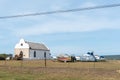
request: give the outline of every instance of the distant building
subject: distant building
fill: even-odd
[[[45,55],[46,57],[46,59],[50,59],[51,57],[50,53],[50,49],[46,46],[44,44],[31,42],[26,41],[23,39],[22,38],[19,42],[19,44],[18,42],[15,46],[15,55],[22,55],[23,57],[23,59],[45,59]]]

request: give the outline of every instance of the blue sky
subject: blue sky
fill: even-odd
[[[120,54],[120,36],[119,38],[120,32],[120,7],[116,7],[112,8],[108,8],[92,10],[82,11],[78,12],[64,13],[45,15],[39,16],[33,16],[17,18],[5,19],[0,19],[0,48],[0,53],[14,53],[14,48],[16,43],[22,38],[23,38],[28,41],[38,42],[46,44],[50,49],[52,54],[55,55],[63,53],[80,55],[89,51],[94,51],[95,53],[96,54],[101,55],[105,55]],[[0,16],[16,15],[23,14],[33,13],[50,11],[61,10],[80,8],[103,5],[114,4],[120,3],[120,0],[52,0],[54,1],[48,0],[35,0],[37,1],[31,0],[0,0]]]

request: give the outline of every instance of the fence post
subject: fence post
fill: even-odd
[[[46,66],[46,52],[44,52],[44,56],[45,68]]]

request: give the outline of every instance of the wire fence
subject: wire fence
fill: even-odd
[[[65,62],[60,62],[56,61],[56,62],[49,60],[46,61],[46,67],[45,65],[45,61],[43,60],[17,60],[19,61],[13,60],[8,61],[4,60],[6,61],[0,61],[0,69],[6,71],[11,71],[9,72],[14,73],[31,74],[36,74],[36,75],[40,74],[44,74],[48,76],[51,75],[53,76],[60,75],[63,77],[63,76],[69,78],[67,77],[71,78],[71,76],[77,77],[81,77],[81,78],[86,75],[88,76],[86,77],[91,77],[89,76],[93,75],[97,77],[105,77],[109,75],[110,76],[116,77],[117,76],[120,74],[120,62],[119,60],[115,60],[103,62],[69,62],[63,63]],[[98,79],[101,80],[103,79]]]
[[[120,67],[119,64],[120,66],[120,61],[118,60],[110,60],[112,61],[108,60],[110,61],[100,62],[69,62],[63,63],[65,62],[59,62],[57,61],[55,62],[51,60],[47,60],[46,62],[43,60],[7,60],[9,61],[6,60],[4,61],[0,61],[0,67],[12,67],[27,68],[34,68],[32,69],[36,68],[34,69],[39,68],[46,68],[44,67],[51,68],[71,68],[86,69],[92,69],[105,68],[110,69],[108,68],[112,69],[119,68]]]

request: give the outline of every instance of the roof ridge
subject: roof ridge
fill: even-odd
[[[32,42],[28,41],[25,41],[25,43],[28,43],[31,49],[40,49],[45,50],[49,50],[49,49],[45,44],[41,43]]]
[[[26,41],[24,42],[29,43],[33,43],[40,44],[44,44],[42,43],[36,42]]]

